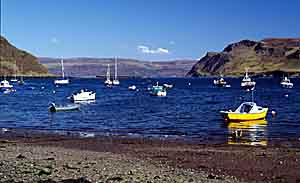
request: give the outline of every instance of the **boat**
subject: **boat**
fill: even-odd
[[[173,85],[172,84],[168,84],[166,83],[162,85],[166,88],[173,88]]]
[[[214,85],[218,86],[219,87],[223,87],[227,88],[232,87],[228,84],[227,83],[221,75],[221,78],[217,79],[213,81]]]
[[[256,83],[257,82],[253,81],[252,80],[248,75],[248,69],[246,69],[246,72],[244,78],[242,79],[241,86],[243,89],[249,90],[253,90],[256,84]]]
[[[134,85],[132,85],[128,87],[129,90],[134,91],[138,88]]]
[[[50,112],[54,112],[65,111],[70,111],[79,110],[79,105],[77,104],[59,105],[54,104],[56,103],[51,103],[49,109]]]
[[[113,81],[112,82],[113,85],[119,85],[120,83],[118,79],[117,78],[117,58],[115,58],[115,76]]]
[[[234,111],[228,110],[230,111],[220,111],[222,118],[226,121],[245,121],[254,120],[265,119],[266,116],[268,111],[268,108],[266,108],[259,106],[254,102],[244,102]]]
[[[5,79],[1,81],[0,84],[0,88],[1,90],[12,89],[13,87],[14,86],[10,84],[9,81],[8,81]]]
[[[163,86],[159,86],[157,81],[157,84],[154,86],[152,86],[151,93],[152,96],[166,96],[167,94],[166,88]]]
[[[9,81],[14,82],[18,82],[17,75],[17,68],[16,59],[15,61],[14,74],[14,78],[13,78]]]
[[[72,94],[70,98],[73,102],[80,101],[88,101],[92,100],[91,101],[95,100],[96,96],[96,93],[92,92],[94,91],[83,90],[84,89],[80,90],[80,92]]]
[[[55,80],[54,83],[56,85],[64,85],[69,84],[69,79],[65,79],[64,70],[63,59],[61,59],[61,66],[62,78],[60,79]]]
[[[280,82],[281,87],[286,88],[293,88],[293,83],[290,81],[291,80],[286,77],[284,77],[284,78],[281,82],[281,84]]]
[[[112,85],[113,83],[110,79],[110,66],[108,63],[107,68],[106,79],[104,83],[104,84],[108,85]]]

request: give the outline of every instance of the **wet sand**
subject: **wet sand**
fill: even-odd
[[[68,179],[78,179],[84,177],[85,181],[96,182],[188,182],[300,182],[300,149],[290,145],[292,143],[287,142],[265,146],[257,146],[214,144],[200,144],[172,139],[153,139],[118,137],[110,137],[82,138],[74,136],[70,136],[49,134],[11,134],[7,133],[0,135],[1,144],[0,142],[0,176],[1,180],[12,181],[16,182],[22,180],[29,182],[34,179],[45,180],[49,179],[58,182]],[[34,170],[27,173],[23,170],[31,166]],[[300,141],[294,141],[293,144],[299,145]],[[10,179],[6,177],[20,177],[18,178]],[[45,168],[46,173],[40,172]],[[49,161],[53,163],[49,166]],[[50,175],[47,171],[51,171]]]

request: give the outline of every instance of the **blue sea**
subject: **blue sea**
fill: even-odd
[[[103,80],[96,78],[71,78],[70,85],[57,87],[53,84],[54,78],[27,78],[23,86],[15,85],[16,92],[6,94],[0,93],[0,128],[5,128],[17,130],[34,130],[58,133],[80,133],[98,135],[117,135],[129,137],[172,138],[211,142],[257,144],[265,145],[275,139],[287,140],[292,139],[298,139],[300,135],[300,78],[291,78],[294,85],[294,89],[284,89],[279,86],[280,79],[268,78],[256,78],[257,85],[254,94],[254,100],[258,105],[270,107],[266,121],[262,121],[237,124],[229,124],[224,122],[219,113],[220,110],[236,109],[244,101],[251,101],[251,92],[242,91],[240,87],[241,78],[225,78],[231,83],[232,88],[220,88],[213,86],[213,78],[164,78],[142,79],[131,79],[121,80],[119,86],[110,88],[103,86]],[[65,104],[70,103],[69,96],[80,89],[88,89],[96,92],[96,101],[92,103],[82,103],[79,111],[50,113],[48,109],[50,103]],[[155,85],[157,81],[161,84],[166,83],[175,85],[168,92],[167,97],[154,97],[149,94],[148,87]],[[127,86],[137,85],[138,91],[129,91]],[[270,111],[276,111],[277,115],[273,118]],[[233,135],[239,133],[238,138]]]

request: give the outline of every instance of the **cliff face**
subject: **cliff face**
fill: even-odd
[[[271,38],[259,41],[243,40],[239,42],[231,44],[224,48],[223,52],[209,52],[201,59],[194,65],[187,75],[191,76],[216,75],[222,74],[224,75],[239,76],[244,74],[245,68],[249,68],[250,72],[253,74],[269,74],[273,72],[281,71],[284,73],[288,73],[292,75],[300,75],[300,38],[290,39],[281,39]]]
[[[40,64],[39,63],[36,57],[25,51],[19,49],[10,44],[4,37],[0,36],[0,75],[5,75],[10,76],[14,75],[15,71],[17,75],[38,76],[44,76],[49,75],[48,72],[47,68]]]

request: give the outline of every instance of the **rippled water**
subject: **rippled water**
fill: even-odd
[[[9,94],[0,94],[0,127],[5,128],[62,131],[94,132],[101,134],[114,134],[134,136],[165,137],[172,137],[212,141],[219,141],[231,143],[259,143],[263,144],[274,138],[287,139],[300,137],[300,79],[292,79],[295,85],[294,89],[282,89],[279,85],[280,80],[271,78],[256,78],[257,84],[254,98],[258,105],[268,106],[270,110],[276,111],[278,115],[273,119],[269,112],[266,122],[253,122],[237,124],[225,124],[219,114],[220,109],[235,109],[241,102],[251,100],[251,94],[240,89],[240,78],[227,78],[231,82],[232,88],[217,88],[212,85],[213,78],[185,78],[121,80],[120,87],[109,88],[105,87],[101,79],[72,79],[68,86],[58,87],[53,86],[53,79],[47,79],[27,79],[25,86],[16,86],[17,92]],[[82,104],[79,112],[60,112],[52,114],[47,111],[50,102],[65,104],[70,101],[66,98],[74,92],[86,88],[96,91],[96,102],[88,104]],[[174,88],[168,90],[168,97],[151,97],[146,89],[157,82],[174,84]],[[139,90],[135,92],[127,89],[131,84],[135,84]]]

